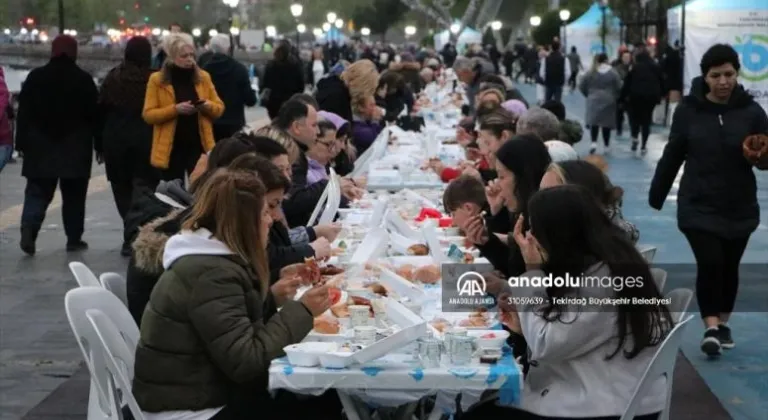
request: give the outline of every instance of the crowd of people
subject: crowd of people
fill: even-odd
[[[467,155],[455,168],[435,158],[423,163],[447,183],[442,202],[455,224],[496,270],[486,276],[488,293],[497,297],[505,329],[526,376],[519,407],[501,407],[493,395],[459,417],[467,419],[507,416],[524,419],[619,419],[657,348],[673,325],[666,307],[621,305],[611,311],[585,311],[554,303],[510,305],[509,276],[586,275],[652,279],[650,268],[636,248],[640,230],[622,216],[622,190],[610,182],[606,160],[595,153],[581,159],[572,146],[584,133],[578,122],[568,120],[560,97],[580,66],[561,53],[558,40],[536,60],[527,49],[519,55],[538,64],[526,77],[548,84],[539,106],[531,106],[508,78],[499,76],[499,61],[510,71],[504,54],[461,56],[449,45],[441,53],[397,52],[381,45],[363,48],[358,58],[345,49],[333,50],[328,61],[319,47],[304,64],[288,42],[279,43],[261,78],[262,99],[272,122],[262,127],[247,127],[243,108],[257,103],[244,66],[229,56],[229,37],[213,37],[210,52],[198,58],[192,36],[175,32],[164,39],[162,66],[154,72],[151,44],[140,36],[129,40],[123,63],[111,70],[100,89],[77,64],[77,41],[65,35],[54,39],[50,64],[31,72],[21,91],[16,148],[23,153],[23,176],[28,178],[21,227],[21,249],[30,256],[57,185],[61,188],[67,251],[83,250],[85,203],[93,156],[104,164],[124,226],[123,253],[130,258],[127,276],[129,308],[142,333],[136,356],[133,392],[147,419],[341,418],[341,407],[333,391],[311,398],[282,393],[272,397],[267,389],[268,367],[284,347],[304,339],[331,303],[327,286],[316,287],[294,301],[306,257],[326,259],[341,228],[339,224],[306,225],[333,172],[341,176],[342,208],[364,195],[367,180],[350,176],[355,162],[388,124],[411,125],[425,103],[419,93],[451,69],[463,86],[462,119],[456,128],[456,139]],[[751,135],[768,133],[767,115],[737,83],[739,58],[731,46],[715,44],[701,58],[701,75],[676,111],[669,140],[651,183],[650,206],[660,210],[682,164],[686,163],[678,195],[678,220],[698,263],[697,294],[706,329],[701,349],[712,356],[734,346],[728,322],[738,288],[738,265],[749,238],[759,223],[754,166],[763,167],[763,159],[745,159],[742,142]],[[622,52],[614,65],[601,53],[577,85],[588,101],[586,120],[594,152],[600,133],[606,147],[624,109],[629,113],[634,148],[646,151],[651,111],[663,94],[663,76],[644,48]],[[652,280],[640,287],[583,289],[559,287],[529,291],[549,298],[576,296],[638,298],[661,298],[661,292]],[[657,419],[667,403],[666,380],[660,377],[640,406],[638,420]],[[748,145],[759,158],[768,141]]]

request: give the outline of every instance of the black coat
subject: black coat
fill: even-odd
[[[246,124],[245,117],[245,107],[252,107],[256,105],[257,99],[255,92],[252,88],[248,69],[242,64],[230,56],[218,53],[214,53],[202,64],[202,68],[209,73],[218,95],[225,105],[225,110],[221,117],[216,120],[214,124],[224,126],[233,126],[241,128]]]
[[[661,99],[664,92],[663,81],[663,74],[659,66],[649,58],[644,61],[638,62],[632,66],[624,81],[620,97],[620,101],[638,99],[649,102],[658,103]]]
[[[304,262],[304,258],[315,257],[314,249],[308,244],[299,244],[295,245],[291,243],[290,235],[288,230],[281,222],[274,222],[270,228],[269,235],[267,252],[268,252],[269,265],[271,272],[271,282],[273,283],[279,280],[279,274],[281,269],[292,264]],[[313,229],[308,229],[309,239],[312,242],[315,238]]]
[[[64,56],[51,59],[45,66],[32,70],[23,84],[19,98],[19,110],[17,124],[16,149],[24,153],[22,176],[29,178],[90,178],[94,147],[100,148],[100,119],[98,105],[98,91],[91,75],[79,68],[73,60]]]
[[[707,231],[726,238],[742,238],[751,234],[758,226],[760,214],[757,198],[756,180],[751,163],[743,156],[742,143],[749,134],[768,133],[768,118],[765,112],[740,85],[736,87],[727,106],[715,104],[705,98],[707,89],[703,79],[699,77],[694,79],[690,95],[685,97],[676,110],[670,131],[669,140],[657,165],[649,193],[649,204],[656,209],[661,209],[682,164],[686,163],[678,191],[677,208],[678,226],[681,230],[692,229]]]
[[[351,104],[352,99],[348,89],[338,75],[329,75],[318,82],[315,97],[321,110],[337,114],[342,118],[351,122],[353,119]]]
[[[264,105],[267,108],[270,118],[277,116],[281,106],[295,94],[304,92],[305,85],[303,64],[297,59],[291,58],[284,62],[269,61],[265,68],[260,88],[263,93],[265,89],[271,90]]]

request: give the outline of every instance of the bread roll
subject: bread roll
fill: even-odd
[[[429,249],[426,245],[420,244],[410,246],[407,250],[407,251],[409,255],[418,256],[425,256],[429,254]]]
[[[427,265],[419,268],[415,271],[413,276],[414,280],[426,284],[435,284],[441,279],[441,275],[440,268],[435,265]]]
[[[338,334],[340,331],[340,325],[338,320],[332,318],[326,317],[319,317],[314,319],[314,329],[317,333],[326,334]]]
[[[398,268],[396,272],[399,276],[409,281],[413,281],[414,279],[414,271],[415,267],[414,266],[409,264],[405,264]]]

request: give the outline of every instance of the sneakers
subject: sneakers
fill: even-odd
[[[720,345],[724,349],[731,349],[735,347],[735,344],[732,338],[731,329],[724,324],[720,324],[718,328]]]
[[[595,154],[597,150],[598,144],[597,146],[597,142],[592,142],[590,148],[590,154]]]
[[[39,232],[35,229],[29,228],[21,228],[21,234],[20,247],[23,252],[29,256],[34,256],[36,252],[36,240]]]
[[[711,327],[705,331],[703,340],[701,342],[701,350],[706,354],[711,357],[718,356],[721,354],[721,349],[722,345],[720,339],[720,332],[719,328],[715,327]]]
[[[82,251],[88,249],[88,244],[85,242],[81,240],[77,240],[75,241],[68,241],[66,245],[66,251],[69,252],[75,252]]]
[[[636,152],[638,148],[639,143],[638,140],[633,138],[632,141],[631,150],[632,152]]]

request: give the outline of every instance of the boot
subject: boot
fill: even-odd
[[[66,246],[66,251],[69,252],[76,252],[86,250],[88,249],[88,244],[80,239],[76,239],[78,240],[68,240]]]
[[[23,252],[30,256],[34,256],[36,252],[36,241],[39,231],[39,229],[28,227],[21,227],[21,234],[20,247]]]

